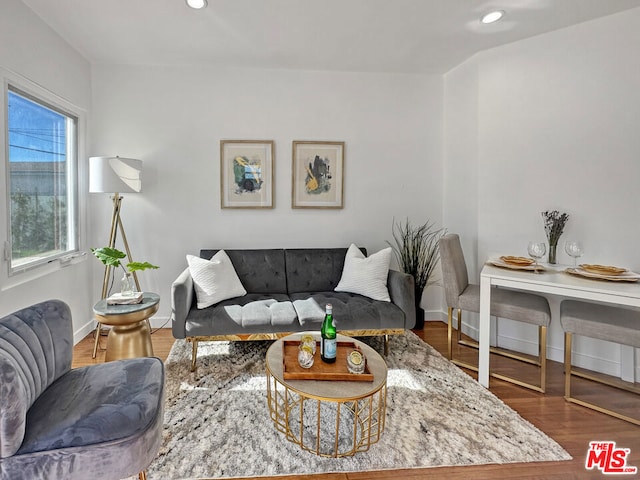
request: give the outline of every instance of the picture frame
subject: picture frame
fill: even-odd
[[[345,143],[330,141],[293,141],[292,148],[292,208],[307,208],[340,209],[344,207],[344,155]]]
[[[274,205],[274,165],[275,149],[273,140],[220,140],[220,179],[221,209],[232,208],[272,209]]]

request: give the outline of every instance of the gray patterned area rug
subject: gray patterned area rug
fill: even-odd
[[[324,458],[301,450],[276,430],[269,416],[266,394],[265,355],[271,341],[200,343],[197,373],[189,373],[191,344],[181,340],[176,341],[166,362],[167,375],[164,438],[160,454],[147,471],[152,480],[246,477],[358,471],[497,463],[569,460],[570,456],[564,449],[446,359],[412,332],[392,338],[390,343],[386,423],[381,439],[368,450],[346,458]],[[362,339],[381,352],[383,343],[377,338]]]

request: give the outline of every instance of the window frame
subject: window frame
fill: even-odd
[[[13,73],[0,68],[0,75],[2,79],[2,97],[0,101],[2,112],[0,119],[0,151],[2,155],[2,165],[0,170],[4,175],[5,193],[0,200],[0,207],[7,218],[3,229],[0,225],[0,236],[3,240],[3,253],[2,258],[7,264],[1,275],[10,285],[24,282],[76,262],[76,259],[82,259],[85,254],[83,250],[85,235],[83,221],[86,207],[82,192],[87,188],[80,180],[86,174],[84,164],[81,160],[84,156],[85,111],[64,99],[36,84]],[[8,99],[10,91],[35,103],[65,116],[67,122],[72,118],[75,128],[68,130],[67,146],[72,145],[71,159],[66,160],[67,203],[68,235],[68,247],[65,251],[49,254],[16,266],[12,257],[11,210],[11,177],[9,157],[9,142]]]

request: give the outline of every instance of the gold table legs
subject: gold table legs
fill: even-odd
[[[267,397],[270,416],[277,430],[284,434],[288,440],[298,445],[303,449],[322,457],[346,457],[368,450],[372,444],[378,442],[385,427],[386,405],[386,382],[376,391],[362,398],[326,399],[309,398],[299,392],[290,389],[281,383],[267,371]]]
[[[96,358],[98,349],[99,347],[99,340],[102,326],[100,322],[98,322],[95,330],[94,331],[94,345],[92,357],[94,359]]]

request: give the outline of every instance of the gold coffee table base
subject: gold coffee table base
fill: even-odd
[[[385,426],[386,404],[386,384],[375,394],[362,399],[341,401],[309,399],[288,389],[271,376],[267,374],[268,400],[270,415],[276,429],[285,435],[288,440],[298,445],[303,449],[323,457],[344,457],[368,450],[370,446],[379,440]],[[324,409],[331,420],[324,422],[321,414]]]
[[[386,364],[377,352],[361,342],[349,339],[356,342],[364,352],[374,377],[374,382],[291,380],[284,380],[282,364],[282,339],[277,341],[268,349],[266,366],[267,388],[267,399],[270,416],[277,430],[285,435],[286,439],[300,446],[302,449],[324,457],[345,457],[369,450],[371,445],[379,441],[385,426],[387,395],[386,379],[387,375]],[[299,333],[285,338],[289,340],[299,338]]]

